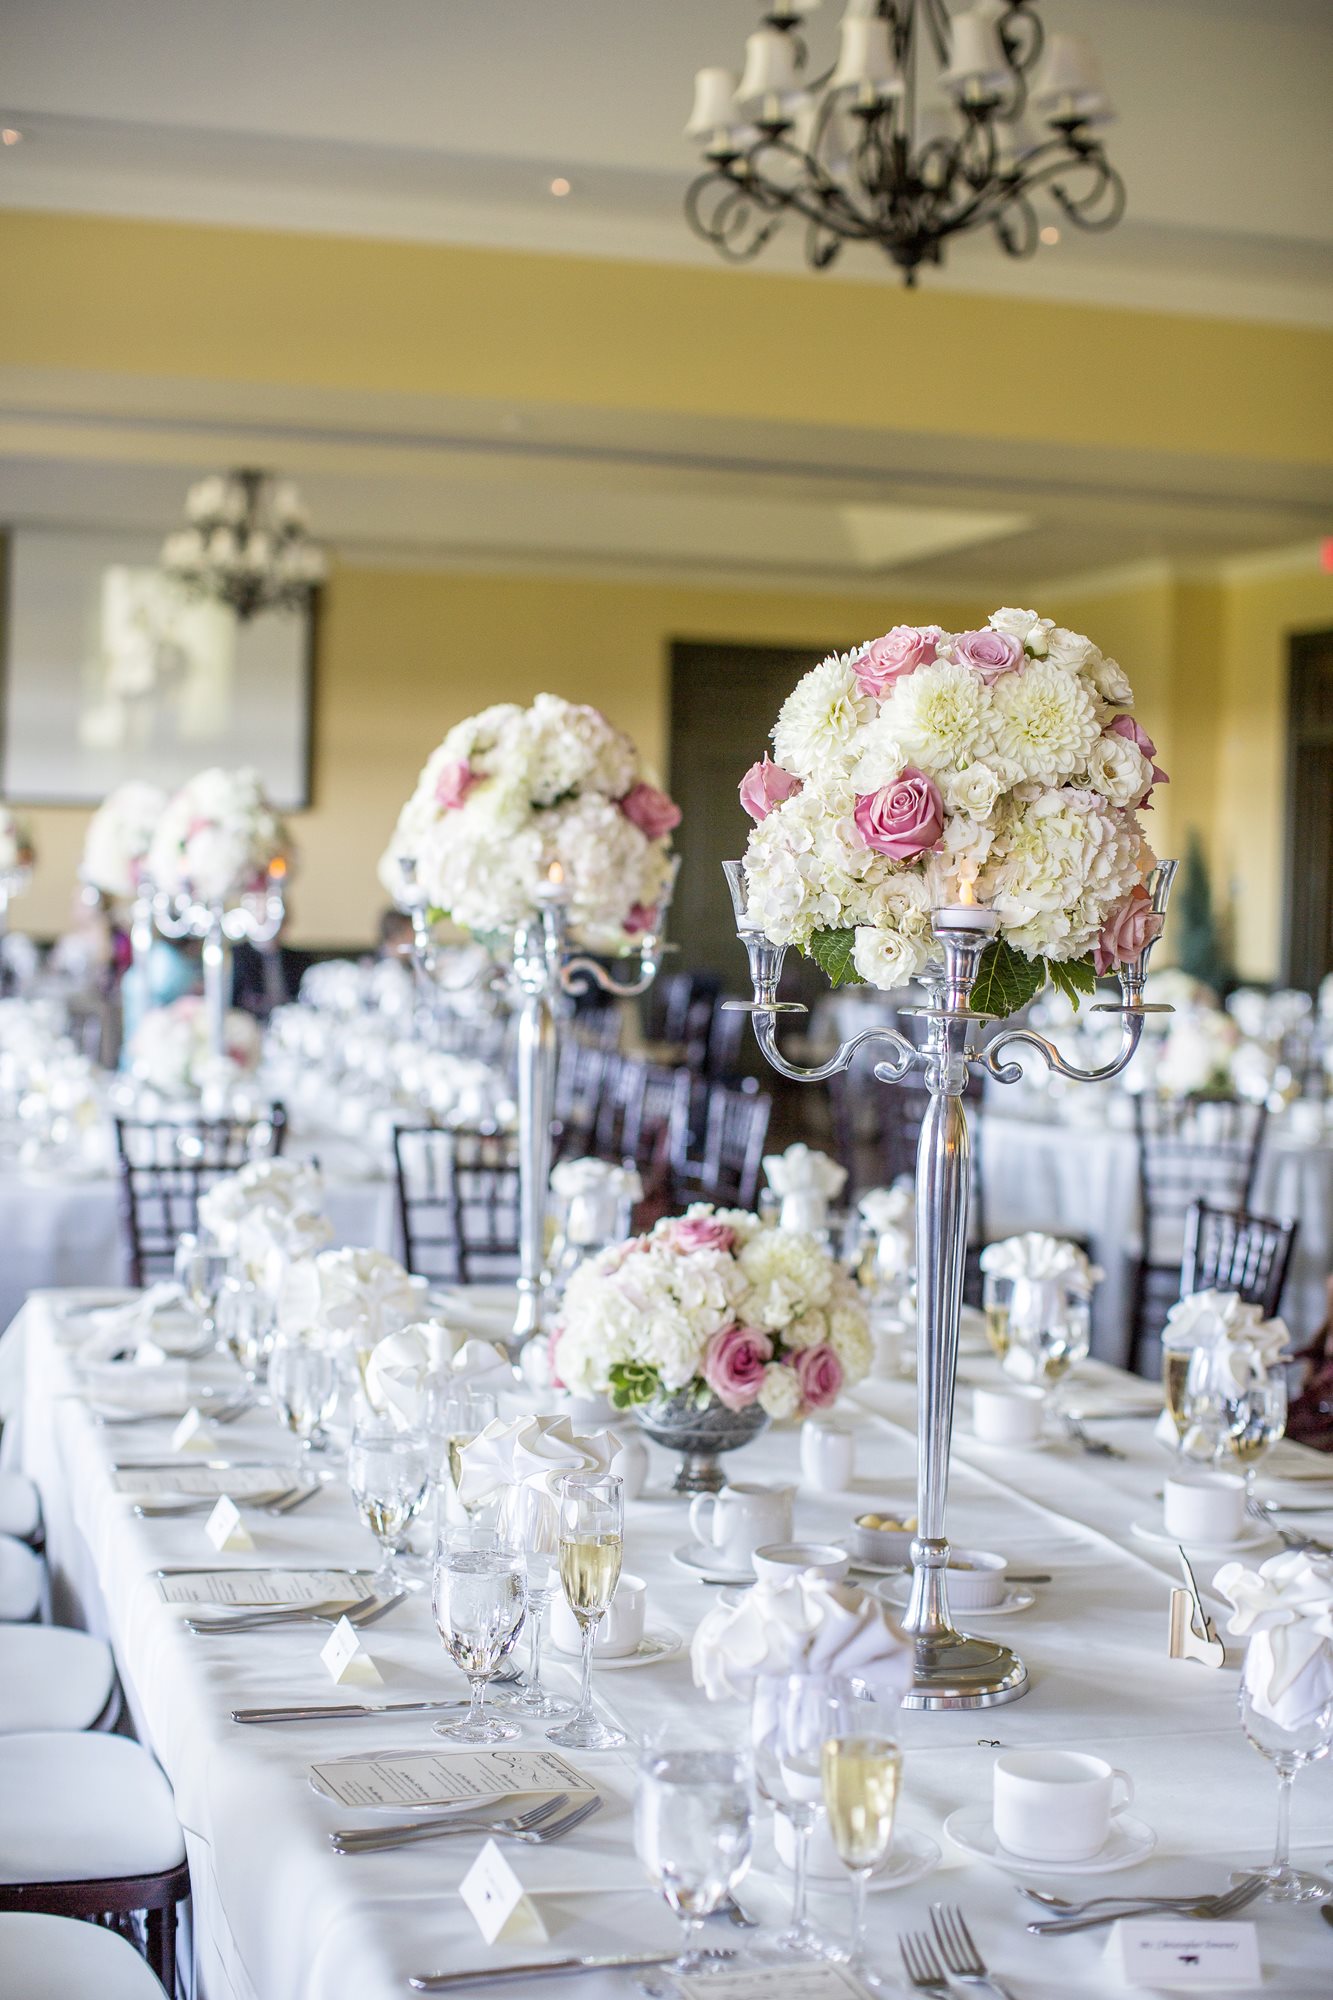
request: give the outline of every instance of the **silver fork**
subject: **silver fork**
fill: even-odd
[[[337,1854],[378,1851],[459,1832],[517,1833],[536,1826],[569,1803],[570,1794],[563,1793],[541,1801],[522,1813],[490,1821],[479,1815],[457,1814],[376,1828],[336,1830],[329,1835],[329,1844]]]
[[[401,1601],[402,1593],[378,1606],[372,1594],[351,1603],[333,1600],[310,1606],[284,1608],[210,1620],[186,1619],[186,1629],[197,1635],[221,1634],[229,1635],[296,1624],[315,1623],[337,1624],[344,1615],[353,1626],[361,1626]]]
[[[1276,1522],[1257,1500],[1251,1498],[1246,1501],[1246,1515],[1263,1524],[1269,1532],[1277,1537],[1286,1549],[1306,1551],[1322,1555],[1333,1555],[1333,1546],[1305,1533],[1285,1527]]]
[[[1008,2000],[1005,1989],[989,1972],[975,1944],[960,1907],[932,1903],[931,1920],[936,1941],[952,1980],[960,1985],[1000,1996],[1000,2000]]]
[[[924,1933],[900,1933],[898,1943],[907,1977],[913,1987],[944,1999],[949,1993],[947,1977],[930,1941]]]
[[[1068,1437],[1079,1445],[1086,1454],[1112,1459],[1125,1459],[1127,1454],[1104,1439],[1091,1436],[1085,1429],[1080,1419],[1067,1412],[1063,1414],[1063,1423]]]
[[[413,1844],[457,1831],[476,1832],[481,1831],[530,1845],[547,1844],[572,1831],[600,1809],[602,1802],[600,1795],[594,1796],[555,1822],[510,1826],[501,1823],[430,1821],[403,1828],[388,1829],[381,1836],[374,1835],[339,1848],[338,1852],[368,1852]]]
[[[1252,1876],[1223,1895],[1163,1906],[1159,1901],[1148,1904],[1131,1902],[1106,1910],[1072,1918],[1030,1923],[1026,1927],[1030,1934],[1041,1936],[1058,1936],[1117,1922],[1120,1918],[1140,1914],[1152,1914],[1164,1909],[1199,1920],[1223,1918],[1235,1914],[1263,1892],[1267,1880],[1264,1876]]]
[[[1228,1891],[1147,1895],[1136,1895],[1130,1891],[1073,1901],[1024,1885],[1016,1885],[1019,1894],[1051,1913],[1053,1918],[1070,1918],[1085,1915],[1097,1909],[1128,1904],[1152,1906],[1194,1905],[1211,1902],[1230,1895],[1245,1884],[1237,1883]],[[1246,1877],[1246,1884],[1257,1877]]]

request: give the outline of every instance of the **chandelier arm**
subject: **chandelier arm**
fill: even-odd
[[[1100,154],[1096,163],[1101,170],[1088,195],[1082,199],[1071,197],[1059,183],[1051,182],[1051,192],[1062,212],[1072,224],[1088,232],[1104,232],[1116,226],[1123,217],[1127,198],[1123,179]],[[1097,207],[1104,194],[1109,197],[1106,213],[1094,214],[1089,212]]]
[[[743,263],[758,255],[780,225],[782,214],[772,210],[764,184],[739,178],[729,167],[718,166],[699,176],[686,193],[686,217],[696,234],[713,245],[727,261]],[[704,216],[702,203],[710,190],[716,190],[717,200],[710,219]],[[747,238],[745,232],[752,227],[754,232]]]

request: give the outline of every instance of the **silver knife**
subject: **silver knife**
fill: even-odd
[[[465,1971],[440,1972],[410,1975],[409,1984],[413,1989],[422,1992],[442,1992],[506,1980],[612,1969],[649,1967],[670,1962],[679,1955],[674,1949],[646,1954],[589,1955]]]
[[[238,1709],[231,1711],[231,1720],[241,1724],[257,1724],[314,1720],[372,1717],[403,1712],[432,1712],[468,1707],[470,1702],[463,1699],[403,1701],[377,1705],[365,1704],[321,1705]]]

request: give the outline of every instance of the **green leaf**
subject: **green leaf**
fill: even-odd
[[[626,1409],[650,1401],[659,1393],[660,1385],[657,1371],[648,1365],[638,1362],[613,1363],[608,1371],[609,1399],[615,1409]]]
[[[1076,1013],[1079,1009],[1081,996],[1092,996],[1096,989],[1096,973],[1091,955],[1080,959],[1061,961],[1046,960],[1046,968],[1052,985],[1068,999]]]
[[[970,1004],[974,1010],[1002,1017],[1010,1015],[1036,996],[1045,983],[1047,967],[1043,957],[1031,959],[1016,950],[1001,938],[997,938],[986,948],[971,994]]]
[[[834,988],[850,984],[865,983],[851,961],[855,931],[849,927],[816,932],[809,941],[808,954],[822,969]]]

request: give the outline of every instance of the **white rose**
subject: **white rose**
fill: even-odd
[[[802,1399],[799,1382],[794,1370],[780,1363],[767,1363],[764,1368],[763,1379],[757,1399],[760,1406],[775,1422],[792,1418],[800,1408]]]
[[[1117,661],[1103,656],[1097,648],[1092,647],[1088,658],[1081,666],[1080,671],[1102,700],[1118,708],[1128,708],[1133,706],[1133,692],[1128,678]]]
[[[1045,657],[1049,636],[1053,629],[1053,621],[1039,617],[1034,610],[1005,607],[992,614],[987,622],[992,629],[1016,637],[1027,651],[1036,657]]]
[[[1055,626],[1050,629],[1046,636],[1045,657],[1055,664],[1071,670],[1078,670],[1084,667],[1096,650],[1088,638],[1067,628]]]
[[[1134,743],[1118,735],[1103,734],[1094,746],[1088,761],[1088,778],[1091,789],[1119,807],[1132,805],[1144,796],[1152,782],[1152,766]]]
[[[940,783],[945,803],[950,812],[964,812],[975,820],[983,821],[989,818],[1005,786],[1000,773],[988,762],[975,761],[956,773],[946,774]]]
[[[925,944],[921,940],[908,937],[898,930],[875,927],[858,927],[854,932],[853,965],[862,978],[882,991],[905,987],[924,967],[927,955]]]

